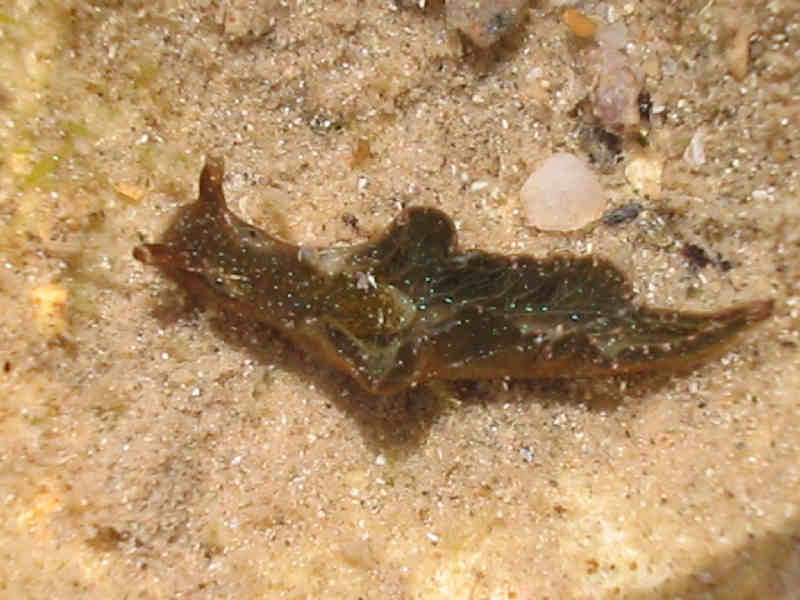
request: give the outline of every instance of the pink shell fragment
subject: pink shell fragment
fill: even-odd
[[[602,217],[606,203],[604,191],[595,174],[584,161],[573,155],[565,153],[559,153],[551,156],[541,163],[524,184],[520,193],[520,198],[528,223],[538,229],[552,231],[566,231],[577,230]]]

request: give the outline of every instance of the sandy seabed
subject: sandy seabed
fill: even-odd
[[[269,0],[45,3],[11,0],[0,13],[0,598],[283,598],[292,599],[797,598],[800,590],[800,140],[799,1],[578,2],[583,14],[626,24],[631,60],[641,68],[653,107],[645,136],[626,136],[619,158],[603,158],[591,135],[584,101],[593,82],[581,59],[587,46],[562,22],[563,2],[533,2],[519,28],[490,49],[479,49],[446,27],[443,3]],[[366,240],[408,205],[435,205],[454,217],[463,246],[544,256],[556,251],[607,256],[629,273],[642,302],[670,308],[712,310],[756,298],[775,298],[776,313],[722,358],[691,372],[576,380],[489,382],[415,389],[390,399],[365,396],[344,377],[314,364],[272,331],[227,314],[193,310],[181,290],[130,256],[134,245],[157,239],[176,208],[194,199],[204,156],[211,151],[227,158],[227,199],[240,216],[299,245],[348,244]],[[561,150],[593,158],[611,207],[635,201],[646,211],[620,227],[596,224],[571,234],[536,232],[525,221],[517,192],[538,161]],[[687,164],[683,152],[697,131],[704,131],[705,164]],[[728,71],[744,38],[749,54],[740,80]],[[686,257],[687,244],[703,248],[712,263],[701,268]]]

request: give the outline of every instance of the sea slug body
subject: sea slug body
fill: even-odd
[[[354,246],[315,249],[287,244],[242,221],[228,209],[222,190],[223,162],[211,156],[201,173],[199,200],[181,209],[160,243],[139,245],[132,253],[141,262],[161,268],[193,294],[217,303],[233,313],[274,327],[316,359],[353,377],[363,389],[374,394],[393,394],[419,382],[434,379],[576,377],[681,367],[697,364],[720,355],[737,333],[772,314],[772,300],[754,301],[712,313],[678,312],[635,304],[632,290],[623,274],[609,261],[594,257],[555,256],[541,261],[525,255],[505,256],[477,250],[459,251],[454,223],[438,209],[417,207],[407,209],[375,240]]]

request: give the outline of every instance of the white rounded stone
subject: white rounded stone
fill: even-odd
[[[525,182],[520,191],[520,198],[528,223],[541,230],[556,231],[569,231],[579,229],[600,218],[605,208],[606,201],[603,189],[594,173],[582,159],[567,153],[557,153],[544,160]]]

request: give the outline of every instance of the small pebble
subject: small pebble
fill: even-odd
[[[373,156],[371,149],[369,140],[363,137],[359,137],[356,141],[353,147],[350,158],[350,167],[355,169],[364,166]]]
[[[705,249],[695,244],[687,244],[683,247],[682,252],[683,256],[687,258],[694,267],[702,269],[713,263],[713,260],[708,255]]]
[[[562,20],[576,36],[585,39],[590,39],[594,37],[597,27],[595,23],[578,10],[570,8],[564,11],[562,15]]]
[[[448,27],[457,29],[464,33],[476,46],[487,48],[495,43],[504,35],[515,29],[522,19],[527,0],[449,0],[446,4],[446,16]]]
[[[137,185],[124,182],[114,183],[114,189],[121,195],[128,199],[138,202],[145,194],[145,190],[138,186]]]
[[[579,229],[600,218],[605,207],[605,194],[595,174],[584,161],[574,155],[558,152],[541,163],[524,184],[520,193],[521,202],[529,224],[541,230],[556,231],[569,231]]]
[[[42,336],[50,338],[63,333],[68,327],[69,323],[67,313],[67,307],[69,296],[67,289],[59,284],[44,284],[31,289],[30,298],[34,308],[33,324]]]
[[[630,203],[615,208],[608,211],[603,215],[602,220],[603,224],[610,226],[619,225],[636,219],[643,209],[642,205],[638,203]]]
[[[226,0],[217,4],[216,17],[217,22],[222,25],[225,35],[235,39],[257,39],[274,29],[277,19],[288,15],[288,10],[280,0]]]
[[[748,71],[749,55],[749,38],[755,32],[756,28],[749,20],[743,20],[732,39],[730,44],[726,51],[726,60],[729,71],[733,77],[739,81],[743,80],[746,76]]]
[[[664,160],[661,156],[653,154],[646,154],[631,159],[625,169],[625,177],[635,190],[639,193],[654,199],[661,196]]]

